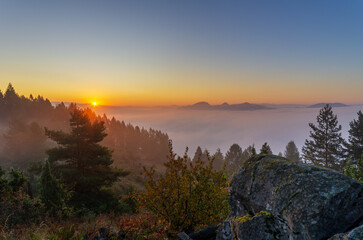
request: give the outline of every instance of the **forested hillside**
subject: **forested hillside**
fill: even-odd
[[[40,96],[34,97],[31,95],[28,97],[18,95],[13,87],[11,83],[3,94],[0,90],[0,165],[6,168],[15,167],[23,170],[28,168],[33,164],[39,162],[43,162],[46,157],[46,150],[54,146],[54,142],[50,141],[44,134],[44,127],[51,129],[69,131],[69,124],[70,112],[78,106],[74,104],[65,105],[64,103],[56,104],[52,104],[49,99]],[[143,165],[156,165],[161,166],[168,153],[168,145],[169,139],[168,135],[157,130],[153,129],[147,129],[117,120],[104,115],[99,117],[91,108],[86,108],[85,110],[91,121],[100,120],[104,122],[108,136],[100,143],[113,150],[114,165],[118,166],[134,168],[139,168]]]

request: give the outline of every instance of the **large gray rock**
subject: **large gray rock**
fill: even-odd
[[[331,240],[362,240],[363,238],[363,225],[359,226],[360,227],[355,228],[347,233],[343,233],[337,234],[330,238],[328,239]]]
[[[271,213],[267,212],[261,212],[253,216],[247,215],[243,217],[230,217],[225,221],[224,221],[220,230],[217,234],[217,239],[229,240],[233,240],[237,239],[242,240],[262,239],[267,240],[277,239],[282,240],[289,240],[291,235],[291,234],[285,222],[278,218],[274,217]]]
[[[267,211],[271,213],[274,218],[285,224],[287,228],[286,233],[290,239],[325,239],[330,237],[337,233],[343,233],[357,225],[363,218],[363,185],[340,173],[322,168],[301,164],[293,163],[284,158],[270,155],[266,155],[253,158],[244,163],[240,170],[233,178],[230,185],[230,197],[229,201],[232,209],[231,215],[224,225],[235,218],[249,214],[253,216],[262,211]],[[227,227],[222,227],[218,232],[225,231]],[[222,237],[219,233],[217,239],[228,239]],[[257,227],[252,224],[251,228]],[[280,229],[281,233],[286,230]],[[259,239],[258,237],[254,238],[249,239]]]

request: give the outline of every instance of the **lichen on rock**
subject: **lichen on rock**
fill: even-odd
[[[299,164],[278,156],[268,155],[260,155],[245,161],[240,170],[233,178],[230,185],[230,196],[231,214],[219,230],[217,239],[247,239],[240,236],[247,234],[252,239],[258,239],[264,234],[264,239],[309,239],[326,239],[338,233],[343,233],[359,225],[363,218],[363,184],[359,183],[340,173],[330,170],[305,164]],[[231,231],[227,238],[222,237],[221,233],[228,224]],[[243,218],[242,223],[236,220]],[[258,227],[261,221],[265,223]],[[247,220],[244,216],[249,216]]]

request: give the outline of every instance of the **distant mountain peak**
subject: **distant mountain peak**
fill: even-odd
[[[211,106],[208,102],[202,101],[200,102],[196,102],[198,103],[193,104],[193,106]]]
[[[196,110],[220,110],[239,111],[252,110],[269,109],[269,108],[263,105],[255,104],[251,104],[247,102],[242,103],[238,104],[229,104],[226,102],[220,105],[211,105],[207,102],[203,101],[201,102],[195,103],[195,104],[182,107],[183,108],[191,109]]]
[[[332,107],[345,107],[350,106],[342,103],[319,103],[312,105],[306,107],[308,108],[322,108],[326,105],[328,104]]]

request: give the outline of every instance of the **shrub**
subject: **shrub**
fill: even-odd
[[[200,158],[191,162],[186,152],[183,157],[177,156],[173,151],[171,141],[170,144],[170,153],[168,162],[165,163],[166,171],[158,177],[154,168],[148,170],[144,168],[145,175],[147,179],[145,185],[145,191],[135,196],[140,206],[147,209],[155,214],[160,219],[169,223],[171,231],[177,232],[181,231],[190,232],[194,230],[223,220],[229,213],[227,181],[226,175],[224,169],[220,171],[213,170],[213,160],[208,155],[206,164]]]
[[[17,170],[11,169],[7,177],[5,170],[4,172],[0,167],[0,227],[5,228],[11,227],[17,224],[27,224],[33,222],[39,221],[44,215],[44,206],[38,198],[31,198],[24,189],[28,179],[24,176],[23,172]]]
[[[351,160],[349,159],[346,164],[344,168],[344,174],[358,181],[363,183],[363,153],[361,156],[361,159],[358,159],[356,164],[353,164]]]
[[[126,191],[119,201],[118,208],[118,212],[123,213],[136,213],[138,209],[137,206],[137,202],[133,196],[136,193],[133,187],[131,185]]]

